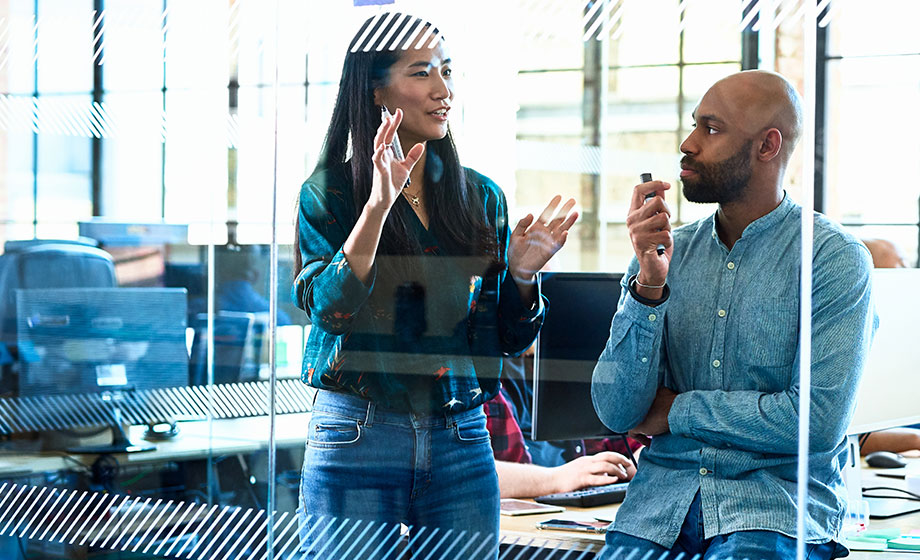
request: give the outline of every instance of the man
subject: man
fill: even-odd
[[[786,558],[795,557],[799,342],[801,209],[786,196],[782,187],[785,170],[802,129],[800,97],[780,75],[760,70],[733,74],[711,87],[694,111],[695,128],[682,144],[681,179],[687,200],[720,204],[713,216],[671,232],[664,192],[670,185],[654,181],[635,186],[627,224],[636,256],[626,277],[609,339],[594,372],[592,395],[600,419],[612,429],[653,439],[608,536],[606,553],[615,554],[620,547],[654,551],[705,555],[706,560],[730,558]],[[807,519],[809,558],[832,558],[845,508],[841,471],[847,456],[844,437],[854,406],[854,395],[876,322],[870,303],[871,260],[864,245],[818,213],[814,217],[812,312],[812,400]]]
[[[901,248],[891,241],[884,239],[862,239],[863,242],[870,252],[872,259],[874,268],[910,268],[907,257]]]

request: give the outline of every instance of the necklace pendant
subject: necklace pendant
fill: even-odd
[[[411,196],[410,194],[411,203],[415,206],[419,206],[420,204],[420,198],[417,196]]]

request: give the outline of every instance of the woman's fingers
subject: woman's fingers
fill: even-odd
[[[406,155],[404,162],[403,162],[410,173],[424,152],[425,147],[422,143],[418,143],[413,146]]]
[[[554,215],[559,203],[562,199],[561,195],[555,195],[551,200],[539,217],[538,222],[544,224],[548,224],[552,216]]]
[[[511,235],[514,236],[523,235],[529,226],[533,223],[534,219],[533,214],[528,214],[520,220],[513,231]]]

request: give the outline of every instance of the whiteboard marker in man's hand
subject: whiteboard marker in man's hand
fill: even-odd
[[[643,183],[652,182],[652,173],[642,173],[640,176],[640,181]],[[656,250],[658,255],[663,255],[665,252],[665,248],[663,244],[657,244]],[[650,192],[645,195],[645,202],[652,198],[656,196],[654,192]]]

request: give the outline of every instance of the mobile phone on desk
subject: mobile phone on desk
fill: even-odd
[[[537,523],[536,528],[544,530],[555,530],[584,532],[602,534],[607,532],[610,523],[605,521],[581,521],[557,519],[542,521]]]
[[[565,508],[561,506],[543,504],[531,501],[509,498],[505,498],[500,500],[500,512],[502,515],[513,516],[536,514],[559,513],[565,511]]]

